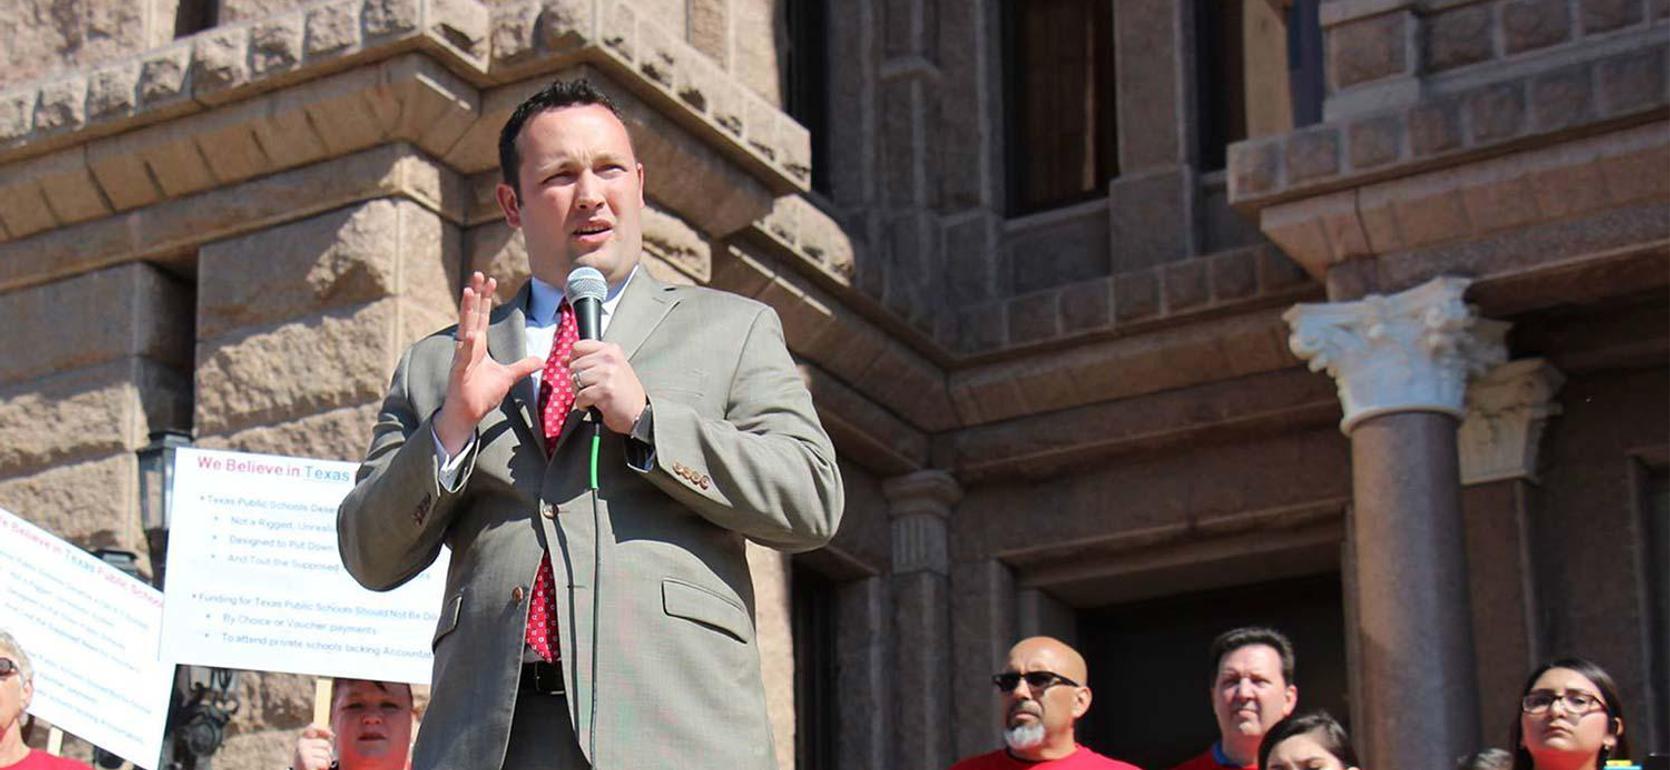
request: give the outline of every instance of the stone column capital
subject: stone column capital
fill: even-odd
[[[949,535],[947,522],[952,507],[962,496],[961,487],[949,473],[937,470],[923,470],[890,479],[883,483],[883,493],[888,501],[892,547],[892,572],[898,575],[923,572],[944,576],[949,574]]]
[[[889,517],[895,519],[918,515],[929,515],[944,519],[949,517],[951,509],[962,497],[962,489],[952,475],[942,470],[922,470],[889,479],[883,482],[882,492],[889,503]]]
[[[1509,479],[1524,479],[1535,482],[1540,437],[1549,418],[1561,412],[1561,406],[1553,399],[1565,381],[1564,375],[1544,359],[1532,358],[1513,361],[1498,366],[1471,384],[1467,392],[1467,413],[1458,435],[1462,484],[1469,485]]]
[[[1461,300],[1471,279],[1443,276],[1394,295],[1370,295],[1358,301],[1295,305],[1282,316],[1292,330],[1289,348],[1315,371],[1326,371],[1336,382],[1344,414],[1340,429],[1348,434],[1361,421],[1378,415],[1412,411],[1435,411],[1463,418],[1467,380],[1506,360],[1504,337],[1509,324],[1478,318],[1476,309]]]

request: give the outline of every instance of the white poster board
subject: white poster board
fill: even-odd
[[[173,681],[173,665],[159,660],[158,647],[162,624],[163,594],[98,558],[7,511],[0,509],[0,605],[0,626],[15,636],[34,666],[34,693],[30,713],[146,769],[159,766]]]
[[[394,591],[378,593],[359,586],[342,565],[337,548],[336,511],[341,499],[351,490],[356,467],[353,463],[183,448],[175,452],[162,649],[172,663],[428,684],[431,671],[430,642],[441,605],[448,554],[444,547],[434,566]]]

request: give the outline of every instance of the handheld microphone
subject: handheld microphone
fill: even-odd
[[[608,284],[599,270],[588,266],[578,266],[569,273],[564,295],[575,310],[578,335],[581,340],[597,340],[601,338],[601,311],[603,300],[607,296]]]

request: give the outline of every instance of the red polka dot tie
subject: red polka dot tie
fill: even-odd
[[[578,338],[575,316],[571,306],[565,301],[559,307],[558,326],[549,355],[541,375],[540,398],[543,431],[548,447],[554,446],[573,407],[575,396],[570,370],[566,362]],[[536,572],[527,620],[525,637],[530,647],[546,661],[555,661],[558,644],[553,570],[548,554],[541,562]]]

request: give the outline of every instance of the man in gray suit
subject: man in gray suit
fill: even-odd
[[[415,343],[398,364],[357,483],[338,511],[339,546],[346,568],[367,588],[392,589],[429,566],[445,543],[451,550],[446,594],[434,640],[433,697],[414,749],[414,768],[710,768],[764,770],[775,766],[758,658],[745,539],[790,552],[827,544],[838,526],[844,497],[834,453],[784,344],[780,323],[771,308],[724,292],[660,284],[639,266],[644,173],[613,104],[586,82],[555,83],[523,103],[506,123],[499,145],[504,178],[496,193],[508,223],[523,232],[533,278],[510,303],[493,309],[496,282],[476,272],[462,292],[458,325]],[[559,292],[573,266],[600,270],[608,285],[600,341],[576,340],[574,314]],[[601,418],[601,452],[591,460],[595,424],[588,408]]]

